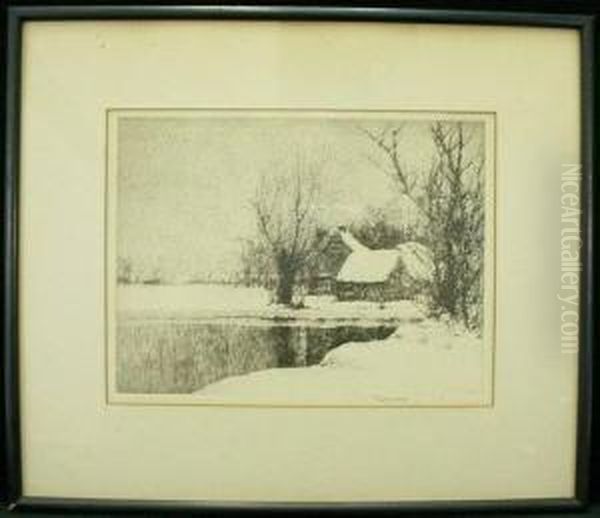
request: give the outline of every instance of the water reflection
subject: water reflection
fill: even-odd
[[[119,323],[117,330],[117,391],[123,393],[190,393],[226,377],[272,368],[305,366],[318,364],[329,350],[348,342],[379,340],[388,337],[395,329],[393,325],[379,323],[355,325],[350,324],[330,325],[300,325],[296,322],[275,322],[265,325],[264,321],[239,323],[202,321],[195,322],[159,321],[125,321]]]

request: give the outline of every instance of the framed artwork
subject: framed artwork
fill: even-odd
[[[153,509],[569,509],[586,505],[590,457],[591,389],[594,312],[592,246],[595,157],[593,128],[595,11],[590,8],[566,14],[540,1],[536,12],[414,8],[156,5],[8,7],[7,91],[6,95],[4,361],[7,487],[12,508]]]

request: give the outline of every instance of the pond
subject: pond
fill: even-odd
[[[347,342],[368,341],[384,339],[393,333],[396,327],[387,323],[380,322],[353,324],[349,322],[301,323],[294,321],[270,321],[245,319],[239,322],[229,322],[205,320],[192,321],[162,320],[131,320],[123,319],[117,325],[116,369],[117,391],[121,393],[166,394],[191,393],[224,378],[272,368],[308,366],[318,364],[330,350]]]

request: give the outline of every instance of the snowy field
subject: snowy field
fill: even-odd
[[[400,301],[388,302],[381,306],[377,303],[365,301],[340,302],[331,296],[306,296],[304,309],[296,309],[270,304],[270,296],[267,290],[260,288],[239,287],[230,285],[192,284],[194,285],[120,285],[117,289],[117,306],[120,314],[129,319],[152,319],[159,318],[194,319],[239,318],[292,319],[304,321],[321,321],[329,319],[353,321],[418,321],[424,317],[423,313],[416,305],[409,301]]]
[[[388,339],[363,343],[347,343],[329,352],[318,366],[287,369],[272,369],[225,379],[196,392],[197,399],[205,401],[246,404],[349,405],[413,406],[478,405],[485,403],[485,377],[491,375],[486,369],[481,339],[453,329],[445,324],[426,320],[420,323],[405,323]]]

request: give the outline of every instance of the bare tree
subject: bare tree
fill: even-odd
[[[431,305],[434,312],[449,314],[453,319],[462,320],[469,328],[481,328],[481,318],[484,230],[483,170],[484,162],[482,149],[473,142],[473,132],[467,130],[462,122],[444,122],[436,121],[429,126],[434,150],[434,157],[427,170],[408,171],[401,158],[400,145],[403,126],[391,126],[380,131],[362,130],[382,154],[383,162],[375,162],[394,179],[402,195],[412,202],[424,220],[424,231],[429,245],[433,252],[435,265],[434,280],[431,289]]]
[[[278,164],[279,170],[272,173],[264,173],[260,180],[251,204],[256,220],[259,238],[270,255],[273,267],[276,274],[275,301],[281,304],[291,305],[295,286],[301,273],[320,252],[325,244],[325,235],[319,231],[319,208],[321,193],[319,175],[324,165],[323,161],[309,160],[301,154],[296,154],[289,165],[282,163]]]
[[[434,123],[431,129],[437,157],[428,177],[426,188],[430,226],[430,239],[434,254],[436,267],[432,296],[435,307],[443,309],[453,317],[461,320],[470,328],[481,328],[481,319],[484,236],[484,188],[482,171],[484,163],[481,149],[469,150],[472,136],[468,134],[461,123]]]
[[[261,286],[269,289],[273,289],[273,283],[274,273],[271,262],[270,250],[267,249],[263,241],[260,237],[247,238],[243,240],[241,248],[241,269],[240,276],[242,281],[245,286]]]

